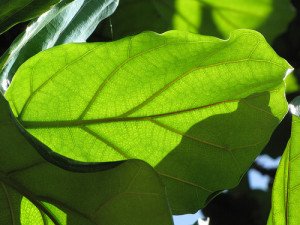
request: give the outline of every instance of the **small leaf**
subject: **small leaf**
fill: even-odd
[[[130,34],[136,34],[142,31],[147,30],[162,32],[174,29],[221,37],[227,37],[230,32],[236,29],[243,28],[253,29],[261,32],[266,38],[270,42],[280,34],[286,30],[288,25],[295,15],[295,11],[292,6],[289,0],[218,0],[153,0],[149,1],[131,0],[120,0],[120,4],[118,8],[104,27],[104,31],[99,31],[99,35],[103,36],[107,39],[124,37]],[[111,31],[110,22],[112,25],[113,34]]]
[[[291,94],[295,92],[300,91],[300,85],[298,80],[297,77],[296,73],[293,73],[289,75],[286,80],[286,92],[287,94]]]
[[[290,111],[293,115],[292,132],[290,140],[283,155],[278,168],[277,171],[273,187],[272,196],[272,209],[269,218],[268,225],[298,225],[300,222],[299,210],[300,200],[300,179],[299,181],[300,173],[300,97],[297,97],[290,105]]]
[[[40,15],[48,10],[54,5],[60,1],[58,0],[42,0],[44,1],[38,0],[1,0],[0,23],[0,34],[1,34],[9,29],[13,26],[19,23],[24,22],[39,16]]]
[[[7,88],[5,82],[10,81],[21,64],[34,55],[41,51],[61,44],[73,42],[85,42],[102,20],[112,14],[116,8],[119,0],[75,0],[70,3],[70,0],[63,0],[29,25],[25,32],[18,37],[7,51],[0,59],[1,70],[0,75],[1,91],[5,92]]]
[[[143,224],[152,225],[173,224],[165,194],[165,190],[156,172],[148,165],[142,161],[134,160],[109,165],[95,164],[86,164],[78,163],[68,160],[68,163],[63,163],[64,159],[50,152],[46,147],[39,144],[38,148],[42,155],[48,154],[46,159],[50,159],[57,164],[64,165],[68,170],[60,168],[48,162],[31,146],[17,128],[11,118],[8,104],[0,94],[0,203],[0,218],[1,224],[10,225],[36,225],[43,224],[66,225],[138,225]],[[25,134],[30,141],[38,144],[30,135]]]
[[[63,45],[41,53],[32,58],[20,67],[6,95],[15,114],[26,129],[56,152],[70,158],[85,161],[97,161],[106,162],[137,158],[147,162],[156,168],[165,181],[172,209],[175,214],[179,214],[196,211],[220,190],[234,187],[268,141],[273,131],[287,111],[283,79],[287,71],[291,68],[285,60],[277,56],[259,33],[247,30],[237,30],[226,40],[175,31],[168,32],[161,35],[154,33],[145,33],[110,43],[79,44]]]

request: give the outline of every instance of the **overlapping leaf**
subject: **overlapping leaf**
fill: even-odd
[[[295,15],[295,11],[291,5],[290,0],[197,0],[120,0],[120,5],[110,20],[102,33],[103,36],[109,39],[111,38],[111,33],[110,22],[112,23],[113,33],[113,38],[125,37],[129,34],[135,34],[145,30],[150,30],[158,32],[162,32],[173,29],[191,31],[189,32],[211,35],[221,37],[227,37],[230,31],[240,28],[246,28],[260,31],[266,37],[268,41],[271,41],[281,33],[285,31],[289,23]]]
[[[283,155],[279,166],[276,175],[273,188],[272,197],[272,209],[268,221],[268,225],[298,225],[300,222],[299,210],[300,200],[300,179],[299,181],[300,173],[300,96],[291,103],[290,107],[290,111],[293,115],[292,131],[291,138]]]
[[[70,161],[66,164],[64,159],[52,154],[44,146],[38,145],[40,153],[50,159],[57,164],[63,165],[71,171],[62,169],[44,160],[19,131],[11,118],[9,107],[1,94],[0,96],[0,203],[0,223],[7,225],[38,225],[42,224],[67,225],[97,225],[101,224],[112,225],[137,225],[144,224],[151,225],[172,224],[172,220],[168,206],[163,185],[155,171],[145,163],[137,160],[132,160],[114,165],[82,164]],[[32,137],[28,136],[33,142]]]
[[[55,151],[70,158],[86,161],[114,161],[135,158],[142,159],[156,168],[165,181],[173,213],[181,213],[195,211],[201,207],[218,191],[236,186],[241,177],[268,141],[272,132],[286,113],[287,107],[284,92],[284,76],[291,68],[285,60],[277,56],[259,33],[248,30],[237,30],[226,40],[174,31],[163,34],[145,33],[110,43],[78,44],[65,45],[40,53],[21,66],[6,94],[14,113],[29,132],[48,145]]]
[[[27,21],[40,15],[44,12],[48,10],[54,5],[60,1],[58,0],[42,0],[44,1],[36,0],[13,0],[15,1],[7,0],[1,0],[0,3],[1,7],[0,12],[0,34],[4,32],[16,24],[22,22]]]
[[[7,51],[0,59],[0,82],[1,84],[0,89],[4,93],[8,85],[19,66],[32,56],[43,50],[50,48],[57,45],[73,42],[85,42],[86,40],[91,34],[102,20],[113,13],[117,6],[119,0],[75,0],[70,3],[70,0],[63,0],[49,11],[30,24],[26,31],[18,37]]]

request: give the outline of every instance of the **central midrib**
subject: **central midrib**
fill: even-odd
[[[117,117],[101,118],[80,120],[76,119],[75,120],[71,120],[39,121],[29,121],[23,120],[17,116],[17,118],[24,128],[28,129],[45,128],[57,128],[76,127],[80,127],[88,125],[92,125],[108,123],[121,122],[128,122],[145,121],[149,121],[149,119],[153,119],[171,116],[195,111],[216,106],[221,104],[238,102],[242,100],[255,98],[265,94],[266,93],[262,92],[254,95],[242,98],[230,100],[226,100],[206,105],[193,108],[176,111],[158,114],[148,116],[132,117],[121,116]],[[277,88],[268,91],[271,93],[278,90]]]
[[[227,100],[207,105],[189,109],[171,112],[153,115],[149,116],[133,117],[122,117],[100,118],[95,119],[77,120],[73,120],[51,121],[31,121],[21,120],[19,119],[24,128],[30,129],[31,128],[52,128],[73,127],[79,127],[87,125],[91,125],[105,123],[121,122],[140,121],[146,121],[150,119],[152,119],[170,116],[194,111],[211,107],[221,104],[228,103],[232,103],[240,101],[242,99],[235,99],[233,100]]]

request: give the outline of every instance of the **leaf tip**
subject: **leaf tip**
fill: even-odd
[[[288,67],[284,76],[284,79],[289,75],[292,73],[293,73],[294,69],[291,65],[287,62]]]

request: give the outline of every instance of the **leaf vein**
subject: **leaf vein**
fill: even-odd
[[[90,125],[103,123],[122,122],[128,122],[133,121],[133,122],[146,120],[151,119],[166,117],[191,112],[208,108],[216,106],[221,104],[238,102],[242,100],[259,97],[260,96],[264,95],[264,93],[259,93],[257,94],[249,97],[237,99],[220,101],[220,102],[210,104],[193,108],[186,109],[170,112],[165,113],[139,117],[118,117],[104,118],[100,118],[85,120],[77,120],[55,121],[24,121],[20,120],[20,121],[24,127],[29,129],[44,128],[68,127],[77,127],[86,125]],[[268,92],[274,92],[278,90],[276,89],[273,90]],[[255,107],[259,110],[261,108]],[[249,104],[248,102],[248,106],[250,106]]]
[[[132,158],[128,155],[121,149],[114,144],[103,137],[99,134],[86,127],[82,126],[80,128],[97,139],[108,146],[113,149],[120,155],[126,159]]]
[[[157,91],[152,95],[139,104],[121,115],[119,116],[122,117],[128,116],[141,109],[146,105],[152,101],[162,93],[167,90],[178,81],[182,79],[190,74],[194,72],[202,69],[206,69],[211,67],[220,66],[242,62],[251,62],[249,61],[256,62],[260,62],[269,63],[282,67],[282,66],[275,63],[267,60],[263,60],[246,58],[245,59],[228,61],[224,62],[221,62],[214,64],[206,66],[200,66],[192,69],[184,73],[183,74],[167,84],[163,87]]]
[[[5,194],[7,202],[9,206],[9,209],[11,217],[12,225],[16,225],[14,212],[13,209],[12,203],[9,196],[7,189],[4,183],[2,181],[0,182],[3,190]]]
[[[213,193],[213,191],[206,188],[197,184],[191,182],[186,180],[182,179],[166,174],[159,172],[158,173],[160,176],[175,180],[189,185],[199,188],[207,192],[212,193]]]
[[[223,149],[227,151],[230,149],[224,146],[213,143],[206,141],[202,140],[197,137],[192,136],[182,132],[176,129],[165,124],[152,119],[147,120],[167,130],[189,139],[200,143],[203,144],[209,145],[218,148]]]

